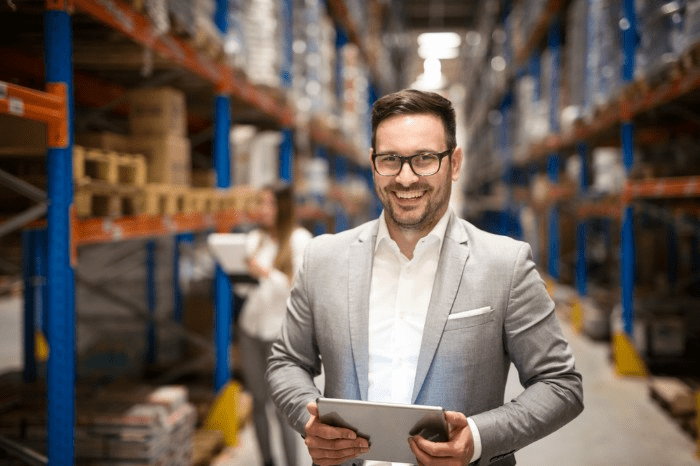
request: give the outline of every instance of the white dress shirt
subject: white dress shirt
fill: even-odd
[[[389,235],[384,212],[380,218],[371,275],[369,323],[369,346],[368,401],[411,404],[415,377],[423,331],[439,260],[440,252],[450,215],[449,209],[429,234],[419,240],[410,260],[400,252],[398,245]],[[475,453],[471,461],[478,459],[481,453],[481,444],[476,425],[468,418],[475,440]],[[367,461],[367,465],[401,464]]]

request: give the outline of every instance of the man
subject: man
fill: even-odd
[[[489,234],[456,217],[449,207],[452,182],[458,179],[463,155],[456,143],[454,110],[450,102],[437,94],[406,90],[380,98],[373,107],[371,156],[376,191],[385,209],[380,218],[343,233],[315,238],[308,247],[289,300],[286,322],[269,358],[267,377],[273,399],[295,429],[303,433],[311,457],[319,466],[362,463],[351,459],[367,451],[368,443],[349,430],[321,424],[314,400],[321,395],[312,380],[324,367],[326,397],[443,406],[449,426],[449,442],[433,443],[417,435],[407,440],[418,464],[483,465],[515,465],[514,451],[558,429],[583,410],[581,377],[574,368],[574,359],[554,313],[554,306],[534,265],[528,245],[506,237]],[[504,390],[511,361],[517,369],[525,392],[504,405]]]

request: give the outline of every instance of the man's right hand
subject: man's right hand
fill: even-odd
[[[358,436],[352,430],[323,424],[318,417],[318,409],[316,403],[311,402],[306,406],[311,416],[305,426],[305,444],[314,463],[319,466],[327,466],[338,465],[370,450],[367,440]]]

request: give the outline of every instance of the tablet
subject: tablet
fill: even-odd
[[[230,275],[242,275],[248,272],[246,248],[247,233],[214,233],[208,235],[207,240],[208,247],[217,263],[220,265],[224,272]]]
[[[370,444],[369,452],[362,454],[356,458],[368,460],[411,463],[415,463],[416,459],[408,444],[408,437],[418,434],[434,442],[448,440],[448,428],[443,408],[435,406],[384,403],[328,398],[318,398],[317,403],[320,419],[323,423],[339,427],[346,427],[356,432],[358,436],[367,438]]]

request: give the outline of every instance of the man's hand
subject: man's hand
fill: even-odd
[[[305,427],[305,443],[315,465],[323,466],[337,465],[369,451],[369,445],[366,439],[359,437],[350,429],[335,427],[322,423],[318,417],[318,411],[316,403],[311,402],[306,406],[311,416]]]
[[[470,427],[469,427],[466,416],[460,412],[446,411],[445,414],[449,429],[449,440],[446,442],[432,442],[427,440],[419,435],[409,438],[409,445],[417,460],[419,465],[424,466],[465,466],[469,464],[473,455],[474,449],[474,443]]]

